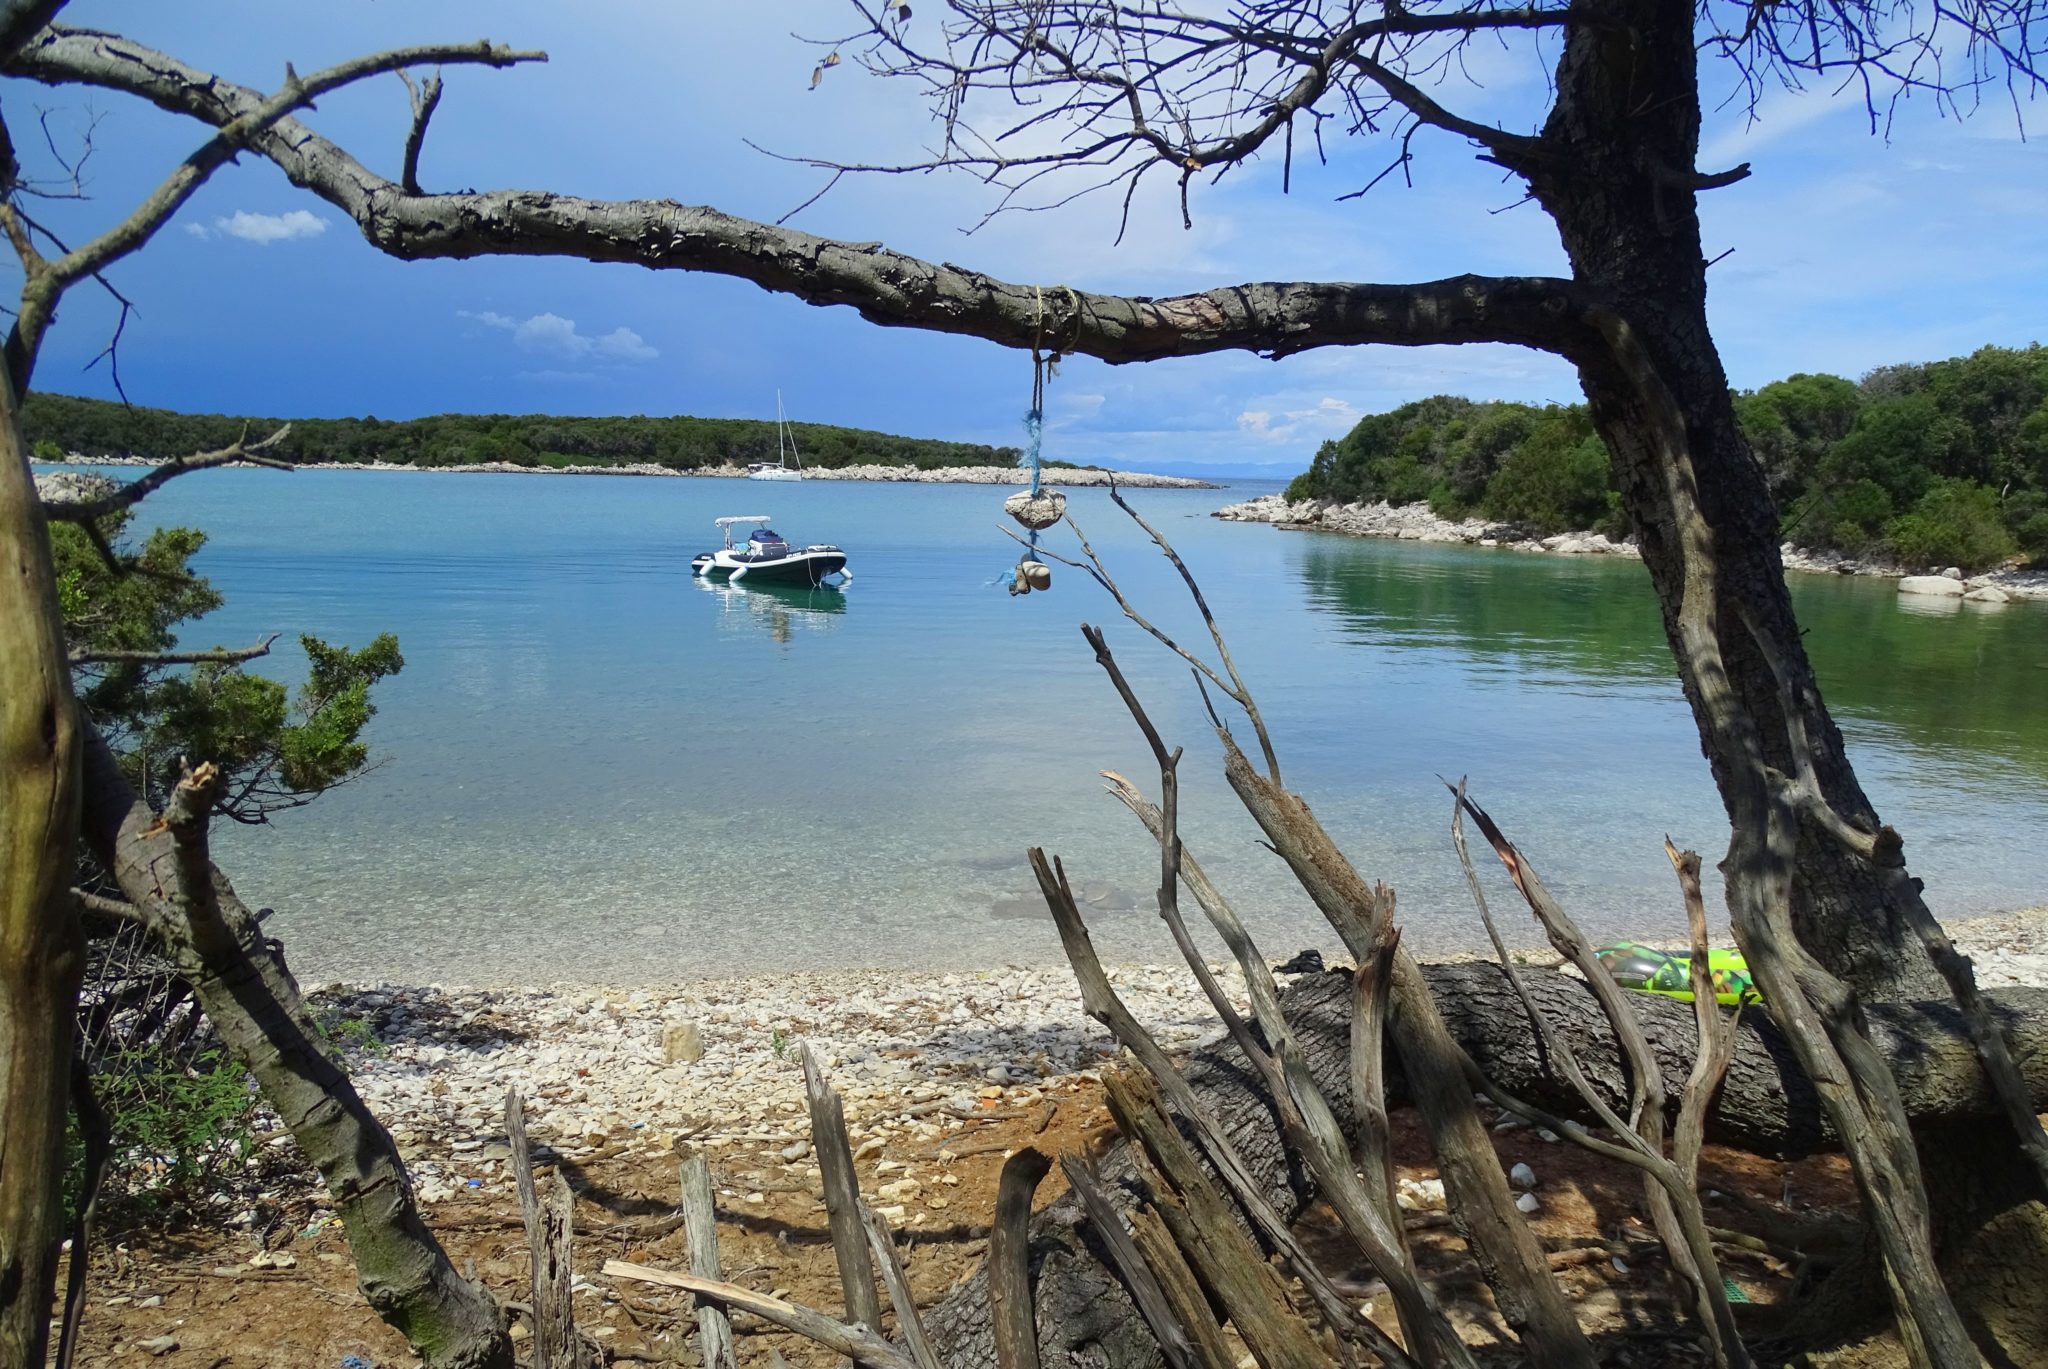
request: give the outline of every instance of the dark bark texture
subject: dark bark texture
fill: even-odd
[[[1707,278],[1694,183],[1700,116],[1692,5],[1675,0],[1593,0],[1588,13],[1607,22],[1572,28],[1557,73],[1559,95],[1542,136],[1543,154],[1525,166],[1533,192],[1556,224],[1578,283],[1624,320],[1684,418],[1683,450],[1669,451],[1636,383],[1605,347],[1573,349],[1595,425],[1609,446],[1626,509],[1663,609],[1667,632],[1707,758],[1732,816],[1739,810],[1741,731],[1753,727],[1767,761],[1787,775],[1794,772],[1778,680],[1750,636],[1743,614],[1771,636],[1792,679],[1822,793],[1845,819],[1873,833],[1880,823],[1849,762],[1839,730],[1823,704],[1799,635],[1782,566],[1779,512],[1737,423],[1728,382],[1707,323]],[[1933,998],[1946,996],[1895,899],[1919,897],[1916,884],[1896,884],[1808,821],[1800,833],[1793,906],[1794,923],[1807,950],[1866,997]],[[1680,627],[1680,609],[1689,588],[1713,596],[1721,660],[1706,660]],[[1672,498],[1673,481],[1689,486],[1712,533],[1712,565],[1689,556]]]

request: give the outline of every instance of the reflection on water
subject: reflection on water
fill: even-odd
[[[1316,609],[1337,615],[1352,639],[1455,654],[1486,670],[1510,672],[1529,682],[1581,688],[1590,680],[1633,682],[1661,693],[1672,689],[1673,669],[1653,593],[1638,563],[1432,547],[1416,553],[1397,543],[1363,543],[1312,534],[1297,564],[1306,597]],[[1908,743],[1938,753],[1920,759],[1989,779],[2010,779],[2015,769],[2048,776],[2048,604],[1977,605],[1954,598],[1897,594],[1889,581],[1795,573],[1790,584],[1808,650],[1832,712],[1861,739],[1887,749]]]
[[[719,627],[722,631],[763,632],[778,645],[789,645],[801,631],[828,631],[836,626],[838,616],[846,612],[848,593],[840,586],[754,585],[697,577],[694,584],[720,601]]]

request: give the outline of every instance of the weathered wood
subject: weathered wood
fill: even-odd
[[[881,1308],[860,1214],[860,1197],[840,1099],[825,1080],[807,1043],[800,1048],[810,1120],[813,1151],[819,1164],[825,1204],[848,1320],[879,1332],[881,1324]]]
[[[896,1250],[890,1230],[885,1220],[863,1202],[860,1213],[871,1251],[879,1267],[896,1316],[899,1332],[906,1348],[921,1369],[941,1369],[941,1364],[921,1321],[906,1271]]]
[[[1050,1170],[1051,1160],[1035,1147],[1026,1147],[1007,1159],[1001,1172],[989,1248],[990,1287],[998,1369],[1039,1369],[1035,1308],[1031,1287],[1028,1227],[1036,1188]]]
[[[1165,1274],[1156,1273],[1126,1228],[1125,1219],[1103,1191],[1099,1177],[1085,1160],[1068,1154],[1059,1161],[1071,1189],[1086,1210],[1094,1232],[1159,1343],[1161,1353],[1173,1369],[1209,1369],[1210,1362],[1205,1352],[1198,1361],[1195,1340],[1202,1327],[1182,1324],[1186,1306],[1171,1299],[1162,1285]],[[1214,1329],[1205,1304],[1200,1319]],[[1231,1369],[1227,1356],[1219,1369]]]
[[[708,1163],[701,1153],[693,1153],[683,1161],[680,1169],[681,1206],[691,1271],[700,1277],[712,1280],[722,1279],[713,1188]],[[702,1369],[736,1369],[735,1347],[730,1322],[721,1309],[709,1303],[700,1303],[696,1310]]]
[[[1207,1295],[1157,1212],[1148,1206],[1133,1212],[1131,1236],[1137,1254],[1156,1278],[1167,1308],[1190,1348],[1196,1369],[1235,1369],[1237,1360],[1225,1341]]]
[[[1417,964],[1404,949],[1395,948],[1391,981],[1391,1035],[1431,1141],[1451,1210],[1488,1281],[1503,1316],[1520,1337],[1529,1356],[1551,1369],[1594,1369],[1593,1352],[1514,1201],[1472,1097],[1463,1053],[1448,1031]],[[1255,770],[1227,732],[1220,730],[1228,782],[1297,880],[1355,956],[1366,961],[1376,955],[1391,896],[1383,886],[1369,887],[1301,798]]]
[[[1310,1329],[1295,1312],[1276,1273],[1241,1228],[1231,1208],[1173,1124],[1154,1080],[1140,1071],[1114,1070],[1103,1075],[1107,1102],[1121,1129],[1142,1147],[1152,1169],[1152,1202],[1190,1266],[1221,1307],[1264,1369],[1299,1369],[1332,1364]]]
[[[1169,755],[1098,631],[1084,626],[1083,631],[1153,748],[1161,770],[1162,804],[1155,815],[1127,781],[1113,781],[1113,791],[1153,832],[1165,855],[1159,909],[1187,963],[1245,1058],[1262,1074],[1291,1148],[1313,1172],[1325,1197],[1371,1267],[1386,1281],[1409,1346],[1422,1365],[1470,1366],[1472,1360],[1416,1273],[1387,1180],[1392,1168],[1388,1155],[1368,1156],[1362,1163],[1370,1178],[1360,1178],[1352,1144],[1308,1069],[1278,1002],[1278,989],[1270,967],[1232,907],[1206,879],[1181,847],[1176,825],[1177,751]],[[1252,1037],[1187,932],[1178,909],[1177,884],[1184,865],[1194,867],[1187,883],[1240,966],[1264,1042]],[[1374,934],[1385,937],[1391,925],[1391,894]],[[1380,1347],[1382,1359],[1405,1362],[1393,1345]]]
[[[842,1324],[826,1314],[736,1285],[618,1260],[608,1260],[600,1271],[607,1277],[645,1282],[686,1291],[701,1300],[750,1313],[845,1356],[868,1369],[918,1369],[917,1365],[867,1326]]]
[[[580,1345],[574,1322],[571,1211],[574,1197],[557,1169],[544,1199],[539,1193],[533,1170],[521,1099],[516,1090],[507,1093],[506,1127],[529,1252],[534,1369],[581,1369]]]
[[[1590,942],[1548,890],[1530,862],[1467,794],[1463,780],[1454,787],[1452,836],[1476,904],[1503,969],[1560,1066],[1624,1147],[1615,1153],[1642,1170],[1646,1202],[1654,1228],[1672,1266],[1691,1293],[1692,1309],[1707,1339],[1714,1362],[1723,1369],[1748,1369],[1750,1359],[1737,1330],[1693,1179],[1665,1154],[1667,1089],[1637,1019],[1625,1003],[1625,992],[1601,964]],[[1492,919],[1464,840],[1463,817],[1472,815],[1554,948],[1577,968],[1594,995],[1619,1046],[1631,1085],[1626,1121],[1586,1081],[1580,1060],[1528,1000],[1518,971]]]
[[[1099,960],[1059,862],[1049,862],[1041,849],[1031,847],[1027,853],[1081,991],[1084,1011],[1111,1029],[1117,1040],[1130,1050],[1193,1132],[1220,1180],[1241,1206],[1257,1233],[1288,1260],[1331,1326],[1355,1326],[1366,1335],[1378,1334],[1377,1328],[1359,1320],[1311,1258],[1259,1179],[1250,1172],[1234,1141],[1199,1102],[1186,1079],[1115,992]],[[1261,1092],[1261,1102],[1270,1107],[1278,1101],[1271,1092]],[[1240,1054],[1240,1067],[1258,1067]],[[1235,1034],[1241,1050],[1246,1039],[1241,1031]]]

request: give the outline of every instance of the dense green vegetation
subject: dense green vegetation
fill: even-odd
[[[1738,416],[1782,510],[1786,538],[1804,547],[1899,560],[1913,566],[1989,567],[2019,555],[2048,559],[2048,346],[1984,348],[1965,358],[1881,368],[1855,382],[1837,376],[1800,374],[1736,397]],[[1570,530],[1624,531],[1607,455],[1582,406],[1535,406],[1438,396],[1363,419],[1344,438],[1322,444],[1310,470],[1289,486],[1289,497],[1405,503],[1425,500],[1444,517],[1487,517],[1543,535]]]
[[[382,461],[427,467],[504,461],[523,466],[652,463],[676,469],[775,460],[778,436],[774,422],[677,417],[559,417],[544,415],[442,415],[412,420],[299,419],[272,454],[295,463]],[[40,392],[29,395],[24,407],[25,433],[41,458],[75,452],[88,457],[129,456],[164,459],[225,447],[245,434],[261,438],[284,424],[282,419],[191,414]],[[820,424],[791,423],[804,465],[831,468],[863,464],[902,465],[924,469],[976,465],[1014,465],[1019,449],[905,437]]]

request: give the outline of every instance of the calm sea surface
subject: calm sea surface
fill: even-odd
[[[146,519],[208,529],[200,567],[229,598],[186,645],[241,644],[273,630],[355,644],[395,630],[408,665],[378,691],[377,772],[264,829],[221,831],[219,856],[310,979],[626,982],[819,966],[988,966],[1059,958],[1022,855],[1034,843],[1062,856],[1111,958],[1169,958],[1173,952],[1149,907],[1157,852],[1095,777],[1113,767],[1158,790],[1149,755],[1076,630],[1081,621],[1109,624],[1112,644],[1169,739],[1184,746],[1185,839],[1276,955],[1332,940],[1233,802],[1188,671],[1128,623],[1084,576],[1056,567],[1053,592],[1013,600],[999,587],[1017,550],[999,531],[1001,492],[987,487],[232,470],[177,480],[143,505]],[[1480,937],[1448,838],[1449,799],[1437,776],[1462,776],[1596,935],[1683,928],[1662,835],[1718,858],[1727,836],[1640,565],[1286,533],[1207,517],[1242,490],[1135,493],[1200,579],[1274,732],[1286,774],[1369,877],[1395,884],[1413,943],[1443,950]],[[2048,606],[1919,605],[1880,582],[1800,575],[1793,586],[1825,688],[1880,811],[1900,829],[1937,910],[1955,916],[2048,900]],[[715,544],[714,516],[757,512],[792,538],[845,545],[856,577],[844,594],[715,589],[690,577],[689,556]],[[1172,574],[1100,492],[1073,491],[1071,508],[1132,598],[1185,643],[1202,635]],[[303,671],[296,648],[262,664],[290,680]]]

